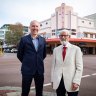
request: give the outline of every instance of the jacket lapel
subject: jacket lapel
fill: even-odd
[[[58,50],[58,55],[61,57],[59,58],[62,63],[61,64],[63,63],[62,51],[64,50],[62,50],[63,46],[61,45]]]
[[[35,48],[34,44],[33,44],[31,35],[29,33],[28,38],[28,40],[34,50],[36,51]]]
[[[41,49],[42,43],[41,45],[42,41],[40,36],[38,36],[38,50],[36,51],[39,51],[40,47]]]

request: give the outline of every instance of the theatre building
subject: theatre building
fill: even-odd
[[[52,14],[51,14],[50,18],[49,18],[46,20],[40,22],[41,29],[40,32],[41,35],[46,38],[47,44],[47,50],[49,54],[54,48],[55,47],[59,45],[60,45],[59,37],[60,31],[66,29],[67,31],[68,29],[71,34],[70,42],[80,47],[84,55],[85,54],[96,54],[96,28],[94,24],[94,20],[92,19],[87,18],[83,17],[79,17],[77,13],[72,10],[74,9],[70,6],[68,6],[64,3],[62,3],[60,7],[55,8],[55,12]]]

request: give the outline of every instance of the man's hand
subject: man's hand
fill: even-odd
[[[72,90],[76,90],[79,86],[78,84],[74,83],[72,83]]]

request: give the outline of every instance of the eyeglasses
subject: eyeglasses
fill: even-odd
[[[70,35],[68,35],[59,35],[59,37],[66,37]]]

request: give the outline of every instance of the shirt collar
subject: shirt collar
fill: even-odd
[[[34,39],[31,35],[32,40],[37,39],[39,39],[39,35],[35,38]]]

